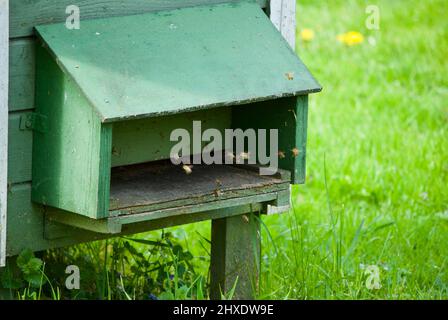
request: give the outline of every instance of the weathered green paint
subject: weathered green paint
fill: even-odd
[[[28,39],[19,39],[10,41],[9,56],[10,54],[9,71],[9,111],[14,111],[30,109],[34,108],[34,96],[35,70],[34,59],[35,55],[34,50],[34,40]]]
[[[279,150],[283,155],[279,157],[279,167],[292,173],[292,178],[291,180],[293,184],[304,183],[305,179],[307,128],[308,102],[308,95],[293,97],[258,103],[252,108],[237,107],[233,109],[232,117],[233,125],[243,129],[251,128],[266,129],[278,129],[279,146]]]
[[[36,119],[45,119],[45,130],[34,131],[33,176],[33,201],[99,220],[114,215],[148,212],[153,201],[151,192],[136,199],[134,190],[140,190],[151,177],[142,177],[143,184],[130,184],[124,180],[126,189],[119,194],[118,202],[132,194],[133,200],[124,206],[114,206],[113,193],[109,204],[111,185],[111,167],[169,158],[170,143],[161,144],[153,141],[169,141],[168,134],[180,124],[185,127],[190,119],[198,117],[213,126],[220,123],[221,130],[230,124],[234,127],[260,128],[269,125],[280,130],[280,147],[292,150],[300,147],[300,153],[304,155],[303,132],[307,124],[301,126],[303,106],[295,103],[296,98],[280,98],[320,90],[317,83],[274,28],[256,3],[242,2],[209,6],[203,6],[131,16],[85,21],[81,30],[68,30],[63,23],[37,27],[42,43],[36,50]],[[293,172],[293,182],[302,182],[304,175],[304,157],[296,155],[282,159],[280,166]],[[203,111],[183,117],[190,110]],[[150,120],[131,120],[148,116]],[[259,67],[268,59],[271,63]],[[115,121],[117,130],[109,123]],[[220,106],[210,111],[202,110]],[[256,49],[257,55],[250,54]]]
[[[29,112],[21,112],[19,113],[14,113],[9,115],[8,146],[8,182],[9,184],[25,182],[31,180],[32,150],[32,130],[25,129],[21,129],[21,121],[31,113]]]
[[[122,232],[122,227],[126,225],[142,223],[164,219],[169,219],[181,216],[185,217],[189,215],[199,213],[216,212],[227,209],[231,211],[232,208],[250,206],[251,204],[272,203],[277,199],[278,193],[265,193],[252,196],[240,197],[232,199],[221,200],[205,203],[175,207],[128,215],[117,216],[105,219],[91,219],[77,214],[60,212],[52,209],[48,211],[47,215],[50,220],[85,230],[91,231],[104,234],[118,234]]]
[[[78,243],[100,239],[99,234],[91,232],[84,231],[66,226],[45,221],[44,217],[45,211],[43,206],[36,204],[31,201],[31,186],[29,183],[13,185],[8,192],[8,210],[7,255],[10,256],[16,255],[26,248],[35,251],[46,250],[44,249],[61,247]],[[47,237],[48,230],[59,235],[53,239]]]
[[[206,111],[202,111],[170,116],[113,123],[112,167],[163,159],[167,158],[172,147],[176,142],[169,142],[170,132],[175,128],[185,128],[191,132],[192,120],[201,120],[203,130],[210,128],[217,128],[222,131],[226,128],[231,128],[231,108],[221,108],[212,113]],[[25,120],[32,114],[31,110],[18,113],[9,114],[8,173],[8,180],[10,184],[28,182],[32,180],[32,162],[33,128],[23,127]]]
[[[98,207],[99,201],[106,202],[104,198],[100,199],[100,186],[104,188],[104,175],[110,170],[110,165],[104,167],[105,163],[100,154],[101,151],[106,152],[105,148],[102,143],[107,143],[107,135],[112,135],[111,126],[102,127],[97,115],[79,91],[73,81],[60,70],[54,60],[50,58],[45,48],[37,45],[36,52],[37,57],[36,74],[36,112],[42,116],[47,117],[47,124],[48,130],[44,132],[34,132],[33,169],[33,200],[39,203],[96,218],[108,216],[105,207]]]
[[[232,2],[236,2],[241,0],[12,0],[10,6],[10,38],[29,36],[33,34],[33,27],[37,25],[60,22],[64,22],[67,18],[66,7],[70,5],[77,5],[80,9],[82,17],[82,21],[86,20],[116,16],[139,14],[144,12],[165,10],[213,3]],[[261,7],[266,7],[268,0],[256,0]]]
[[[197,204],[214,202],[221,200],[243,197],[272,192],[277,192],[289,188],[290,179],[280,179],[281,175],[273,176],[260,176],[258,172],[247,170],[243,167],[238,167],[227,165],[195,165],[192,174],[188,175],[179,167],[173,165],[168,161],[160,163],[147,163],[140,165],[117,168],[112,171],[111,190],[110,216],[126,215]]]
[[[203,6],[131,16],[84,21],[81,30],[70,30],[63,24],[37,26],[37,31],[64,72],[74,80],[100,117],[102,122],[110,122],[126,119],[170,114],[222,106],[226,106],[273,99],[319,91],[320,86],[277,31],[257,4],[249,2]]]
[[[105,218],[109,216],[109,204],[111,181],[111,167],[112,145],[112,124],[102,124],[101,127],[100,139],[99,154],[99,169],[98,186],[97,193],[98,191],[97,204],[97,213],[93,217],[100,218]],[[90,182],[95,182],[94,178],[90,176]],[[94,165],[97,165],[95,157],[94,159]]]
[[[228,294],[231,289],[237,284],[232,299],[253,299],[258,289],[258,278],[260,266],[260,230],[259,219],[255,211],[250,214],[212,220],[211,259],[211,284],[210,293],[212,299],[221,299],[221,294]]]

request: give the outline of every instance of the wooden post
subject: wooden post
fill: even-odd
[[[228,298],[239,300],[244,299],[253,299],[258,289],[258,279],[260,267],[260,239],[259,216],[254,214],[248,214],[212,220],[211,268],[211,280],[210,295],[211,299],[218,300],[224,295]],[[236,284],[235,290],[233,296],[227,296]]]
[[[0,0],[0,267],[5,266],[6,256],[6,234],[7,230],[6,225],[7,203],[7,164],[8,142],[8,80],[9,74],[8,70],[9,62],[9,0]]]

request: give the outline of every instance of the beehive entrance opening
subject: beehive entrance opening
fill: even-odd
[[[222,165],[195,165],[191,168],[192,172],[187,174],[181,165],[173,165],[170,160],[164,160],[112,168],[111,175],[110,198],[110,215],[119,215],[154,211],[168,208],[177,207],[254,195],[282,189],[288,182],[279,174],[271,176],[261,176],[257,168],[246,166]]]

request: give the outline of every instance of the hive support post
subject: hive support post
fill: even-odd
[[[260,238],[260,224],[259,215],[254,213],[247,214],[212,220],[211,261],[210,294],[211,299],[217,300],[221,299],[223,294],[227,298],[239,300],[248,299],[254,299],[258,289],[258,281],[260,269],[260,256],[261,251]],[[235,287],[233,295],[229,295]]]

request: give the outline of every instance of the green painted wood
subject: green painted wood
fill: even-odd
[[[152,220],[131,224],[122,225],[123,234],[125,234],[155,230],[186,224],[215,219],[229,217],[237,215],[240,215],[252,212],[261,212],[266,209],[263,204],[257,203],[252,204],[230,207],[208,211],[180,215]]]
[[[279,137],[279,151],[284,155],[279,157],[279,168],[290,171],[292,176],[291,180],[293,184],[300,184],[305,182],[306,162],[307,121],[308,109],[308,95],[301,96],[281,99],[277,100],[257,103],[253,108],[235,107],[232,114],[232,122],[235,127],[245,129],[249,128],[268,129],[278,129]]]
[[[14,111],[30,109],[34,108],[34,94],[35,96],[34,87],[35,80],[34,47],[34,39],[19,39],[10,41],[9,53],[10,57],[9,68],[9,110]]]
[[[273,177],[259,176],[258,172],[245,170],[240,167],[217,165],[219,166],[195,166],[194,173],[188,176],[178,168],[171,166],[150,164],[134,166],[131,171],[129,165],[118,172],[118,178],[112,173],[112,188],[111,197],[117,200],[111,202],[111,218],[95,220],[72,213],[65,213],[49,208],[48,213],[51,219],[75,227],[100,233],[120,233],[122,225],[138,223],[207,211],[211,211],[259,203],[264,203],[268,205],[280,205],[286,193],[289,197],[289,180],[281,180],[282,174]],[[125,183],[118,192],[113,185],[119,182]],[[217,189],[216,181],[220,181],[219,194],[214,193]]]
[[[31,130],[25,129],[21,129],[21,120],[31,113],[29,112],[22,112],[18,113],[9,114],[8,147],[8,183],[10,184],[31,181],[32,153],[32,141],[33,135]]]
[[[192,135],[192,129],[193,121],[201,121],[201,126],[203,131],[209,128],[214,128],[223,132],[227,128],[231,128],[231,112],[230,108],[215,109],[214,112],[204,111],[199,111],[168,116],[127,121],[117,122],[113,124],[113,128],[112,167],[140,163],[165,159],[169,159],[171,149],[177,142],[170,142],[170,135],[173,130],[179,128],[184,128]],[[203,147],[207,144],[203,142]]]
[[[170,149],[174,143],[169,143],[169,134],[173,128],[191,127],[192,120],[202,120],[203,129],[212,128],[231,128],[230,110],[222,109],[213,113],[200,111],[191,113],[160,118],[135,120],[127,122],[121,122],[115,123],[113,131],[112,166],[117,166],[140,163],[168,158]],[[9,114],[8,173],[8,182],[11,184],[31,181],[33,133],[31,129],[20,129],[21,119],[32,113],[29,111],[16,113]]]
[[[60,22],[64,22],[67,18],[66,7],[70,5],[75,5],[79,6],[82,20],[101,18],[116,16],[138,14],[143,12],[163,10],[204,4],[226,2],[230,2],[233,0],[75,0],[16,0],[11,1],[10,16],[10,38],[29,36],[33,34],[33,27],[36,25]],[[268,0],[257,0],[261,7],[266,7]]]
[[[98,117],[70,79],[62,73],[56,64],[50,57],[46,49],[38,46],[36,50],[37,61],[36,68],[36,112],[47,119],[47,132],[34,132],[33,169],[33,200],[39,203],[96,218],[106,217],[108,213],[105,206],[99,207],[98,203],[102,201],[107,204],[102,193],[105,189],[103,175],[109,170],[110,166],[104,167],[108,160],[104,160],[101,155],[105,152],[111,154],[111,126],[102,127]],[[110,150],[106,151],[108,142]],[[106,135],[110,136],[108,141]]]
[[[0,267],[4,267],[6,260],[6,242],[7,220],[7,186],[8,158],[7,154],[8,148],[8,86],[9,88],[8,80],[9,61],[8,48],[9,20],[9,1],[1,1],[0,4]]]
[[[260,228],[259,217],[255,213],[212,220],[211,269],[210,273],[211,277],[210,292],[211,298],[216,300],[221,299],[222,294],[228,294],[236,283],[235,291],[232,299],[254,299],[256,293],[258,289],[258,278],[260,267]]]
[[[100,116],[103,122],[170,114],[207,108],[240,104],[319,91],[320,87],[278,32],[257,4],[248,2],[202,6],[130,16],[84,21],[81,30],[69,30],[62,24],[38,26],[37,31],[63,69],[77,84]]]

